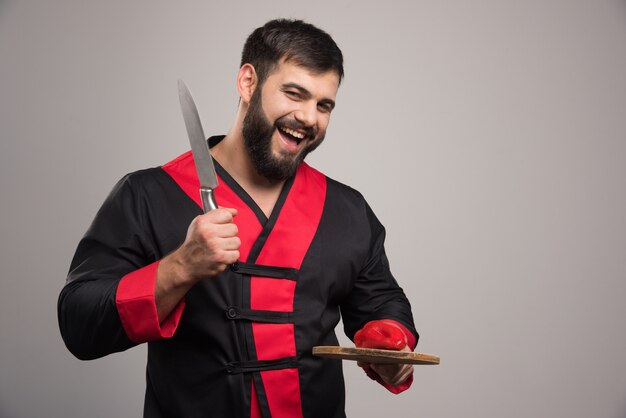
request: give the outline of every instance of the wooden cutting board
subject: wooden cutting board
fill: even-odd
[[[437,365],[441,362],[438,356],[426,354],[391,350],[363,348],[332,346],[314,346],[312,352],[315,356],[357,361],[368,363],[393,364]]]

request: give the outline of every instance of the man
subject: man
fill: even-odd
[[[246,41],[237,80],[240,103],[233,126],[226,135],[208,139],[221,185],[214,191],[220,207],[203,215],[198,192],[199,183],[190,151],[162,166],[130,174],[120,181],[106,200],[78,248],[59,299],[59,323],[67,347],[80,359],[94,359],[148,341],[147,385],[144,414],[151,417],[195,416],[236,417],[343,417],[344,413],[344,385],[340,361],[315,357],[311,352],[313,345],[338,345],[334,330],[342,313],[346,334],[360,346],[413,350],[417,341],[409,303],[390,272],[384,249],[384,230],[359,192],[328,178],[303,162],[305,156],[323,141],[343,73],[343,56],[330,35],[302,21],[274,20],[255,30]],[[395,393],[407,389],[413,379],[411,366],[364,364],[367,374]]]

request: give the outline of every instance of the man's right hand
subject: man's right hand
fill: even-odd
[[[216,276],[240,258],[239,249],[241,242],[237,235],[238,230],[233,218],[237,213],[236,209],[226,208],[218,208],[197,217],[191,222],[184,242],[179,248],[161,260],[158,267],[155,288],[155,298],[160,321],[164,320],[192,286],[199,281],[208,277]]]
[[[233,220],[237,213],[236,209],[219,208],[197,217],[190,223],[185,241],[176,251],[169,255],[178,266],[180,271],[177,279],[178,285],[190,282],[194,283],[204,278],[218,275],[229,265],[239,260],[239,249],[241,242],[237,235],[238,231],[237,227]]]

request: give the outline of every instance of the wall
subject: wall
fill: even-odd
[[[349,416],[490,417],[626,418],[626,336],[624,330],[626,282],[626,47],[626,4],[622,1],[413,1],[223,2],[109,1],[105,2],[0,0],[0,245],[0,417],[140,417],[144,390],[145,347],[140,347],[96,361],[82,362],[70,356],[59,336],[55,304],[76,245],[113,183],[127,172],[164,163],[187,149],[187,139],[178,105],[176,79],[183,78],[194,93],[207,133],[225,133],[238,106],[234,84],[242,42],[253,28],[276,16],[305,18],[332,33],[346,55],[346,76],[325,144],[310,157],[311,164],[362,192],[388,229],[387,247],[393,270],[411,300],[421,337],[419,351],[441,355],[441,366],[417,368],[414,388],[399,397],[388,394],[367,379],[353,363],[345,363]]]

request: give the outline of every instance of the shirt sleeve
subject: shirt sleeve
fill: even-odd
[[[415,328],[410,304],[404,292],[392,274],[384,248],[385,234],[385,229],[367,205],[366,211],[370,230],[370,236],[369,253],[363,265],[347,298],[342,302],[341,309],[346,335],[352,340],[357,330],[361,329],[366,323],[372,320],[389,319],[398,322],[404,329],[408,331],[407,338],[413,338],[416,344],[419,336]]]
[[[374,320],[389,320],[394,322],[402,328],[406,335],[408,344],[412,351],[416,347],[419,337],[414,324],[410,303],[402,289],[392,274],[384,248],[385,230],[368,205],[366,209],[371,236],[368,256],[356,279],[355,283],[348,296],[341,306],[341,311],[346,335],[353,341],[354,334],[368,322]],[[385,384],[373,371],[365,369],[368,376],[380,383],[393,393],[399,393],[407,389],[412,384],[412,376],[403,384],[395,387]]]
[[[154,298],[154,286],[160,253],[146,225],[149,215],[149,199],[143,191],[140,179],[130,174],[122,179],[114,188],[103,204],[85,235],[80,241],[72,262],[66,284],[61,291],[58,303],[58,317],[62,337],[69,350],[79,359],[90,359],[125,350],[139,343],[173,336],[184,307],[184,302],[180,303],[162,324],[158,323]]]

